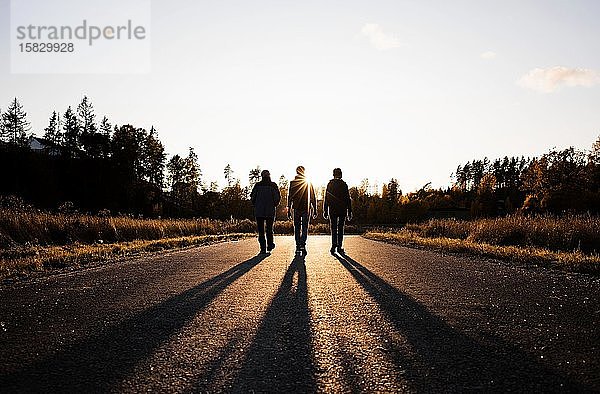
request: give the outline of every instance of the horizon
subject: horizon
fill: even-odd
[[[180,0],[166,4],[152,1],[151,48],[151,72],[136,74],[11,74],[8,56],[0,59],[0,109],[4,110],[14,96],[23,104],[34,133],[41,137],[53,110],[63,113],[69,104],[74,108],[86,94],[94,105],[97,121],[106,115],[113,125],[129,124],[149,130],[154,125],[169,154],[185,155],[190,145],[198,154],[204,182],[224,185],[223,168],[230,163],[242,183],[247,185],[248,171],[257,166],[271,171],[275,182],[282,174],[291,180],[296,166],[302,164],[317,187],[326,184],[334,167],[341,167],[347,184],[358,186],[364,177],[380,185],[396,177],[404,194],[416,190],[430,182],[435,189],[451,186],[450,176],[457,166],[473,159],[518,156],[535,157],[554,149],[575,148],[588,151],[600,133],[600,42],[600,29],[595,20],[600,4],[592,1],[558,2],[536,1],[427,3],[401,2],[348,3],[343,6],[333,3],[278,4],[273,2],[212,4]],[[10,1],[0,0],[0,26],[8,33]],[[2,34],[0,50],[8,50],[8,34]]]

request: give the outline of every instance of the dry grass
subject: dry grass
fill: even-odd
[[[123,216],[115,217],[106,217],[77,214],[64,214],[50,213],[28,209],[12,209],[0,208],[0,279],[25,275],[35,272],[44,272],[55,268],[76,267],[93,262],[141,252],[197,245],[254,234],[256,230],[254,221],[249,220],[230,220],[224,221],[209,219],[142,219]],[[276,221],[274,231],[278,234],[293,234],[293,223],[289,221]],[[328,233],[329,229],[328,224],[315,224],[310,226],[310,233]],[[356,228],[349,225],[348,232],[357,232]]]
[[[498,245],[473,240],[468,237],[464,239],[435,236],[425,237],[416,232],[406,229],[390,232],[373,231],[367,232],[364,236],[370,239],[408,246],[419,246],[453,252],[465,253],[505,260],[552,267],[574,272],[590,273],[596,275],[600,274],[600,256],[596,254],[585,254],[581,250],[567,251],[554,251],[544,248],[528,246]]]
[[[460,221],[448,219],[438,219],[419,224],[409,224],[402,231],[409,231],[424,238],[439,237],[467,240],[473,243],[483,243],[500,246],[514,246],[540,248],[560,252],[571,252],[580,251],[586,254],[598,254],[600,250],[600,218],[592,216],[562,216],[564,217],[511,215],[506,217],[468,221]]]
[[[77,214],[73,215],[57,214],[34,211],[20,211],[0,209],[0,248],[14,247],[21,245],[39,245],[43,246],[56,245],[67,245],[75,243],[91,244],[98,243],[112,243],[139,240],[156,240],[165,238],[236,233],[246,233],[254,231],[254,224],[248,220],[237,220],[223,221],[207,219],[142,219],[127,217],[105,217]]]
[[[219,242],[238,239],[249,236],[247,234],[228,234],[224,235],[211,235],[168,238],[157,240],[139,240],[108,244],[93,244],[89,245],[77,243],[68,245],[50,246],[22,246],[0,250],[0,279],[28,276],[33,273],[40,273],[62,268],[77,268],[90,263],[104,261],[137,254],[144,252],[151,252],[193,246],[199,246]]]

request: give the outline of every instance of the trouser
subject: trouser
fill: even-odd
[[[332,240],[332,246],[342,248],[343,239],[344,231],[344,224],[346,216],[345,214],[330,214],[330,225]]]
[[[273,228],[274,218],[270,217],[257,217],[256,220],[258,232],[258,239],[260,246],[261,250],[266,250],[267,245],[272,246],[274,243],[273,232]],[[265,237],[265,231],[266,233],[266,240]],[[266,232],[265,229],[265,224],[266,226]]]
[[[296,209],[295,208],[293,217],[294,221],[294,231],[296,246],[296,248],[305,248],[306,244],[308,232],[309,218],[309,213],[306,211],[303,212]]]

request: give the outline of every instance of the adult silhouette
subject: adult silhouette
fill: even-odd
[[[296,170],[296,177],[290,182],[288,194],[288,208],[287,213],[288,219],[293,218],[296,247],[296,254],[302,255],[306,255],[306,242],[308,233],[308,229],[310,217],[316,218],[316,198],[313,186],[306,178],[305,173],[305,168],[299,165]]]
[[[344,251],[343,247],[344,223],[346,219],[351,220],[352,214],[351,201],[347,184],[342,179],[342,170],[336,167],[333,171],[333,178],[329,181],[327,186],[323,204],[323,217],[330,220],[330,227],[332,239],[332,245],[330,251],[331,254],[335,254],[336,250],[339,254],[343,255]]]
[[[263,170],[261,173],[261,180],[255,184],[251,193],[251,201],[254,207],[256,221],[258,232],[258,239],[260,247],[260,253],[263,254],[269,252],[275,248],[273,233],[273,227],[277,205],[279,204],[281,198],[278,185],[271,181],[269,170]]]

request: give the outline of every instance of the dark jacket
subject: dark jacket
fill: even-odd
[[[323,205],[324,213],[327,213],[335,215],[345,215],[352,212],[350,195],[346,182],[341,179],[334,178],[330,180],[327,186]]]
[[[255,213],[255,217],[275,217],[276,208],[279,203],[281,198],[279,189],[277,185],[269,179],[264,179],[255,184],[251,193],[251,201],[254,207]]]
[[[310,195],[310,205],[316,213],[316,197],[313,185],[307,182],[305,177],[297,176],[290,182],[288,196],[288,208],[292,208],[301,212],[309,212],[309,193]]]

